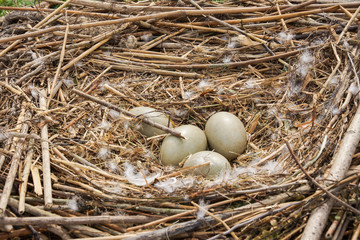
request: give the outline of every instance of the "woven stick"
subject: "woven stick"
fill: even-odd
[[[0,200],[0,217],[4,217],[6,207],[10,196],[13,185],[17,172],[19,163],[25,144],[24,138],[20,138],[22,139],[19,139],[16,145],[15,152],[13,156],[11,161],[11,165],[7,176],[5,184],[3,188]],[[23,133],[27,133],[28,129],[28,125],[25,121],[22,126],[21,132]],[[25,115],[25,120],[30,118],[30,114],[28,111]]]
[[[79,224],[97,224],[114,223],[139,224],[146,223],[153,220],[155,218],[144,216],[96,216],[74,217],[57,217],[24,217],[20,218],[12,217],[6,217],[1,220],[1,224],[10,224],[18,226],[25,225],[42,225],[57,224],[66,225],[70,224],[74,225]]]
[[[0,171],[1,169],[6,157],[6,155],[9,155],[7,154],[12,152],[9,152],[10,146],[9,140],[6,140],[5,144],[4,149],[3,148],[0,152],[1,153],[0,156]]]
[[[71,61],[63,67],[60,69],[64,71],[66,70],[79,61],[91,53],[104,44],[112,38],[107,38],[99,42],[93,46]]]
[[[356,11],[352,16],[350,20],[349,20],[347,24],[341,33],[337,41],[336,40],[336,44],[339,44],[342,38],[347,31],[350,26],[357,16],[360,11],[360,6],[359,6]]]
[[[120,17],[113,15],[106,14],[104,13],[88,12],[73,10],[61,10],[60,12],[62,13],[66,11],[69,14],[79,15],[88,16],[99,17],[104,18],[119,19]],[[40,11],[41,12],[53,12],[57,10],[57,9],[42,8],[22,7],[14,7],[4,6],[0,6],[0,10],[18,11],[22,11],[31,12],[31,11],[36,12]]]
[[[227,20],[224,22],[231,24],[237,24],[241,23],[243,24],[247,23],[264,22],[268,22],[276,20],[293,18],[306,16],[308,15],[326,12],[331,12],[335,11],[338,7],[338,5],[337,5],[326,8],[322,8],[311,10],[299,12],[291,13],[280,15],[269,16],[240,19],[232,20]],[[206,22],[206,26],[207,25],[216,25],[219,23],[215,22]],[[203,22],[194,22],[193,25],[204,25],[205,23]]]
[[[36,29],[42,27],[42,25],[52,17],[62,10],[65,7],[73,0],[68,0],[64,3],[57,9],[50,14],[37,24],[33,27]],[[13,48],[19,43],[20,43],[20,40],[19,40],[13,43],[8,47],[1,52],[0,53],[0,57],[3,56]]]
[[[65,226],[68,228],[77,231],[79,231],[85,234],[87,233],[91,233],[93,237],[94,236],[108,236],[108,234],[100,231],[94,228],[89,227],[82,225],[70,225],[72,224]],[[36,216],[58,217],[60,220],[62,217],[56,214],[46,211],[34,206],[25,203],[25,210],[26,212]],[[19,205],[18,200],[12,199],[14,198],[9,198],[8,204],[13,207],[15,208]]]
[[[103,87],[114,94],[115,94],[121,97],[127,101],[138,107],[142,105],[141,104],[134,100],[126,96],[122,93],[112,87],[107,84],[106,85],[105,83]]]
[[[30,174],[30,170],[32,162],[34,141],[32,138],[29,143],[28,150],[24,163],[24,167],[21,178],[22,183],[21,184],[19,188],[19,203],[18,210],[20,214],[23,214],[25,211],[25,198],[27,190],[28,178]]]
[[[47,101],[46,109],[47,108],[48,110],[51,101],[53,97],[55,94],[55,87],[57,83],[57,81],[59,77],[61,69],[65,55],[66,46],[69,30],[69,26],[67,23],[67,27],[65,31],[65,34],[64,38],[61,52],[60,57],[59,63],[56,71],[55,76],[52,83],[49,97]]]
[[[147,6],[141,5],[143,6],[130,5],[102,2],[87,0],[73,0],[72,4],[76,4],[84,6],[92,7],[96,9],[101,9],[113,11],[118,12],[135,12],[140,11],[163,12],[168,11],[187,10],[193,10],[193,7],[185,7],[163,6]],[[253,12],[268,12],[276,9],[272,7],[240,7],[236,10],[246,13]],[[205,9],[210,10],[224,10],[224,11],[235,8],[231,7],[220,7],[209,7]],[[62,1],[52,0],[47,0],[47,2],[51,2],[59,4]],[[285,5],[283,8],[289,7]],[[221,14],[222,12],[218,13]]]
[[[335,181],[339,181],[343,179],[351,163],[353,155],[360,140],[360,105],[358,105],[358,108],[345,135],[337,152],[332,161],[332,166],[329,172],[325,178]],[[335,201],[334,199],[331,199],[326,202],[314,210],[311,215],[304,230],[301,240],[311,239],[315,240],[320,238],[326,222],[329,214]]]
[[[42,154],[43,179],[44,191],[44,196],[45,208],[49,209],[52,205],[52,193],[51,178],[50,157],[49,151],[48,132],[48,124],[44,124],[41,128],[41,137],[44,141],[41,142]],[[40,107],[42,110],[46,110],[46,92],[47,91],[43,90],[39,92],[39,103]]]

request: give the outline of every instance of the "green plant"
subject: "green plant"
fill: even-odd
[[[4,6],[17,7],[31,6],[34,5],[34,0],[0,0],[0,6]],[[9,11],[4,10],[0,10],[0,16],[2,16],[6,15]]]

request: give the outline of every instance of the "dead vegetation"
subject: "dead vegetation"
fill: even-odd
[[[6,8],[12,11],[2,18],[0,37],[0,152],[1,184],[0,212],[2,216],[0,239],[19,237],[49,238],[116,239],[219,239],[317,239],[322,234],[334,239],[355,239],[359,236],[358,199],[360,118],[359,101],[359,57],[358,16],[360,2],[306,1],[186,1],[98,2],[87,0],[47,0],[33,8]],[[142,119],[132,117],[125,112],[135,106],[150,106],[170,116],[174,125],[193,124],[203,129],[206,121],[214,112],[227,111],[235,114],[245,123],[248,136],[248,150],[231,163],[233,170],[213,181],[188,175],[184,169],[164,167],[158,162],[159,148],[164,135],[147,139],[135,130]],[[314,222],[324,225],[313,230]],[[295,158],[301,162],[303,170],[297,165]],[[329,211],[321,210],[324,203]]]

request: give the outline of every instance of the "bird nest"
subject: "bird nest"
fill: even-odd
[[[0,35],[0,109],[1,227],[0,240],[15,237],[55,238],[108,239],[210,239],[225,238],[252,239],[315,239],[323,235],[337,239],[356,239],[360,232],[358,204],[359,148],[359,62],[358,15],[360,3],[300,1],[127,1],[101,2],[86,0],[61,1],[46,0],[33,7],[0,7],[10,12],[3,17]],[[236,115],[245,125],[248,141],[246,151],[231,162],[232,169],[214,179],[191,175],[188,168],[163,166],[159,160],[159,149],[166,134],[147,138],[137,131],[143,118],[129,115],[127,110],[139,106],[151,107],[169,116],[174,126],[191,124],[203,129],[208,118],[217,112],[226,111]],[[321,212],[322,220],[315,215],[325,206],[329,211]],[[317,229],[311,238],[307,237],[313,225]],[[170,129],[165,129],[171,134],[176,134]]]

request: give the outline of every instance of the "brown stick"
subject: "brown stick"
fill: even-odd
[[[148,6],[140,5],[142,6],[118,4],[103,2],[84,0],[73,0],[72,4],[76,4],[84,6],[93,7],[96,9],[101,9],[113,11],[118,12],[135,12],[142,11],[163,12],[168,11],[189,10],[194,10],[194,7],[184,7],[162,6]],[[239,11],[248,13],[251,12],[261,12],[265,11],[268,12],[276,9],[273,7],[239,7]],[[223,10],[234,9],[234,7],[208,7],[207,10]],[[57,4],[62,3],[61,1],[53,0],[47,0],[47,2],[52,2]],[[280,7],[284,8],[289,7],[285,5]]]
[[[342,38],[350,26],[357,16],[360,11],[360,6],[359,6],[356,11],[352,16],[350,20],[349,20],[347,24],[341,33],[337,41],[336,40],[336,44],[339,44]]]
[[[22,183],[21,184],[19,188],[19,203],[18,210],[20,214],[23,214],[25,211],[25,200],[27,189],[28,178],[30,174],[30,170],[32,162],[33,153],[34,141],[32,138],[29,143],[28,151],[26,157],[24,161],[24,167],[21,178]]]
[[[45,208],[49,209],[52,205],[52,193],[51,178],[50,157],[49,151],[48,132],[48,124],[44,124],[41,128],[41,137],[44,141],[41,142],[42,156],[43,178],[44,192],[44,196]],[[46,90],[42,90],[39,94],[39,104],[41,109],[43,110],[47,110],[46,107]]]
[[[63,43],[62,48],[58,65],[50,90],[50,94],[47,101],[46,108],[49,108],[50,103],[52,99],[56,92],[55,91],[55,87],[57,83],[57,81],[60,75],[61,67],[63,63],[65,55],[66,46],[69,30],[69,26],[67,23],[67,29],[66,27]]]
[[[155,73],[160,75],[173,76],[181,77],[194,78],[199,78],[203,77],[203,75],[196,73],[186,72],[172,71],[159,69],[146,67],[142,67],[128,64],[128,65],[123,64],[119,64],[108,62],[103,62],[95,60],[91,61],[94,62],[98,64],[102,64],[107,67],[111,66],[113,68],[111,69],[116,69],[125,71],[134,72],[146,72]]]
[[[104,101],[85,93],[76,89],[73,89],[73,92],[83,97],[95,102],[104,106],[122,113],[127,116],[134,118],[137,118],[137,115],[130,113],[130,112],[123,109],[110,103]],[[180,138],[184,138],[180,133],[172,129],[152,121],[146,118],[142,118],[142,121],[145,123],[164,131],[173,135]]]
[[[104,44],[112,38],[110,37],[99,42],[94,45],[89,49],[84,52],[77,57],[75,58],[67,64],[60,69],[63,71],[65,71],[66,70],[79,61],[83,58],[90,54],[91,53]]]
[[[67,8],[66,12],[69,14],[80,15],[87,16],[91,16],[105,18],[118,19],[121,17],[110,14],[102,13],[91,12],[87,12],[74,10],[68,10]],[[41,8],[21,7],[16,7],[4,6],[0,6],[0,10],[20,11],[24,11],[28,12],[32,11],[37,12],[51,12],[56,11],[53,9],[45,8]],[[66,11],[64,10],[59,11],[62,13]]]
[[[310,5],[314,3],[316,3],[317,0],[310,0],[305,2],[304,2],[300,4],[295,5],[284,9],[282,10],[281,11],[282,14],[304,7]],[[275,12],[269,15],[274,15],[278,13]]]
[[[72,224],[70,225],[85,224],[105,224],[112,223],[135,224],[142,224],[154,220],[153,218],[145,216],[87,216],[85,217],[6,217],[0,220],[0,225],[4,225],[9,224],[18,226],[25,225],[48,225],[52,224],[67,225]]]

